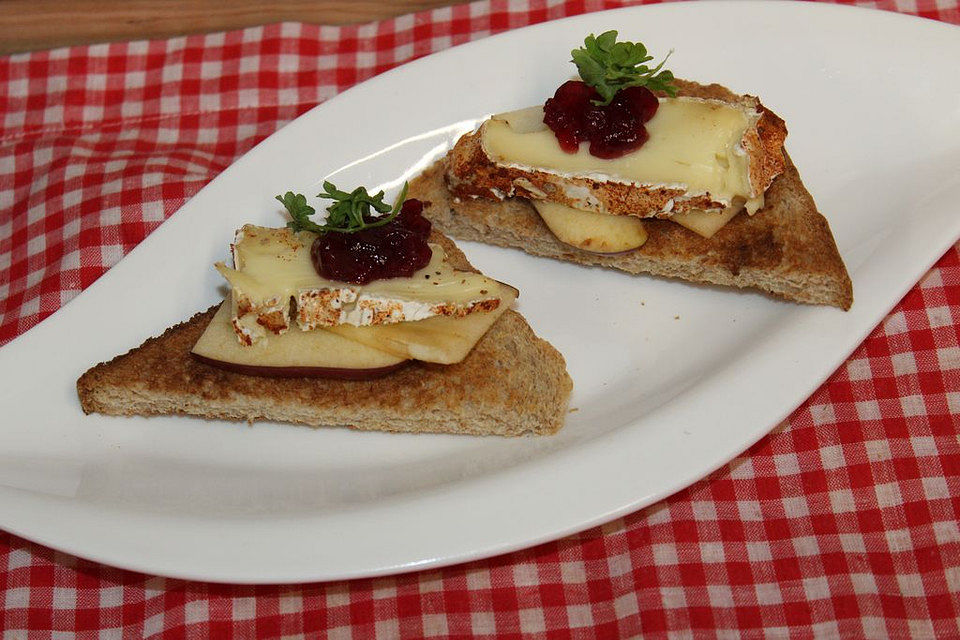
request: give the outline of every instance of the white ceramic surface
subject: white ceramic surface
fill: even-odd
[[[960,88],[960,28],[883,12],[815,4],[717,2],[657,5],[586,15],[500,35],[440,53],[373,79],[302,116],[235,163],[100,280],[55,315],[0,350],[0,527],[81,557],[156,574],[229,582],[291,582],[386,574],[494,555],[587,528],[661,499],[726,463],[779,423],[836,368],[919,277],[960,236]],[[317,193],[321,178],[331,175],[341,184],[395,185],[484,115],[543,101],[573,70],[567,55],[587,34],[613,28],[657,52],[675,49],[670,66],[678,76],[722,83],[737,91],[757,94],[789,124],[788,148],[834,232],[853,279],[856,301],[851,312],[781,303],[758,295],[620,274],[529,257],[516,251],[464,243],[467,254],[484,272],[521,288],[520,312],[565,355],[576,386],[566,427],[555,437],[515,439],[392,435],[262,424],[254,426],[180,418],[125,419],[81,415],[74,382],[87,367],[124,351],[217,300],[221,283],[211,264],[225,257],[233,230],[244,222],[283,223],[273,195],[288,189]]]

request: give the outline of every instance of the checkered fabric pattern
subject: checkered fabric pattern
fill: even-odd
[[[715,637],[960,637],[960,419],[960,249],[952,248],[826,383],[774,432],[729,465],[666,501],[582,534],[498,558],[399,577],[288,587],[219,586],[146,576],[99,566],[0,532],[0,626],[4,639],[90,637],[287,637],[328,633],[329,637]],[[0,58],[0,344],[29,329],[93,282],[232,161],[292,118],[349,86],[416,57],[496,32],[625,3],[608,1],[498,0],[436,10],[368,25],[333,28],[290,23],[203,36],[69,48]],[[960,3],[953,0],[856,2],[960,24]]]

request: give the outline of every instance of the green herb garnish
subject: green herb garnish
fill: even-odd
[[[669,70],[661,70],[672,51],[655,67],[651,69],[644,64],[652,59],[642,43],[616,42],[618,31],[610,30],[596,37],[592,34],[585,38],[584,46],[571,52],[572,60],[576,65],[583,81],[595,89],[603,99],[594,103],[604,105],[609,104],[619,89],[634,86],[643,86],[653,91],[662,91],[672,96],[676,95],[677,89],[672,83],[674,76]]]
[[[371,196],[362,185],[349,193],[340,190],[328,180],[323,183],[324,191],[318,197],[335,201],[327,208],[328,216],[323,226],[308,219],[317,211],[307,204],[305,196],[288,191],[283,196],[277,195],[276,199],[284,205],[292,219],[287,225],[295,232],[305,230],[320,234],[330,232],[351,233],[388,224],[398,215],[406,198],[408,184],[405,182],[398,197],[392,206],[384,202],[384,191]],[[372,215],[371,209],[380,214],[388,214],[369,220]]]

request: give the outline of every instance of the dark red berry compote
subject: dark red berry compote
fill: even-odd
[[[581,142],[589,141],[589,153],[596,157],[607,159],[620,157],[637,149],[645,143],[649,136],[644,125],[656,114],[659,103],[655,95],[646,87],[629,87],[618,91],[611,102],[606,105],[593,104],[601,99],[597,91],[582,81],[570,80],[560,86],[553,97],[548,99],[544,106],[544,122],[554,133],[562,149],[569,153],[576,153]]]
[[[429,263],[432,252],[427,242],[431,229],[431,222],[422,215],[423,203],[415,199],[405,200],[399,214],[388,224],[350,233],[328,232],[318,237],[313,243],[311,249],[312,262],[320,276],[328,279],[356,284],[366,284],[375,280],[409,276]]]

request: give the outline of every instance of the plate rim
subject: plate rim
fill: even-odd
[[[565,529],[545,531],[536,536],[521,536],[524,540],[496,543],[453,557],[435,558],[418,562],[384,566],[375,571],[361,569],[357,572],[326,575],[306,570],[302,575],[249,580],[237,576],[221,579],[204,572],[179,571],[154,566],[147,562],[118,561],[107,554],[88,553],[59,541],[56,536],[38,535],[34,532],[22,531],[14,524],[3,522],[3,528],[13,534],[83,558],[133,571],[184,579],[237,584],[286,584],[390,575],[466,562],[495,556],[533,546],[593,527],[650,505],[713,473],[752,446],[807,399],[849,356],[876,326],[876,321],[867,327],[849,349],[836,357],[808,392],[798,399],[796,404],[783,410],[782,415],[774,424],[753,429],[758,433],[738,451],[718,461],[707,472],[693,471],[657,492],[598,514],[591,519],[579,520]],[[295,122],[308,117],[332,102],[342,100],[357,88],[390,81],[396,74],[413,73],[430,60],[454,50],[466,50],[500,38],[513,37],[525,31],[545,28],[559,23],[612,13],[661,11],[665,12],[686,11],[690,4],[643,5],[583,14],[511,30],[440,51],[392,69],[345,91],[307,112],[277,131],[282,131]],[[252,149],[200,190],[163,224],[168,222],[188,207],[207,190],[231,173],[231,169],[252,156],[277,133],[275,133]],[[61,315],[61,311],[94,287],[109,286],[109,272],[56,312],[8,343],[6,347],[17,343],[40,326],[51,326],[50,320]],[[801,7],[800,11],[820,12],[824,11],[863,12],[863,8],[832,4],[783,2],[775,5]],[[953,26],[942,22],[880,10],[871,13],[931,25]],[[877,321],[881,321],[906,293],[915,285],[915,281],[904,286]],[[714,5],[759,5],[756,0],[722,0]],[[939,250],[920,274],[924,273],[943,255]],[[943,240],[945,251],[956,242]],[[145,246],[143,241],[130,254]],[[0,499],[8,493],[5,487]],[[546,461],[535,461],[535,466]]]

